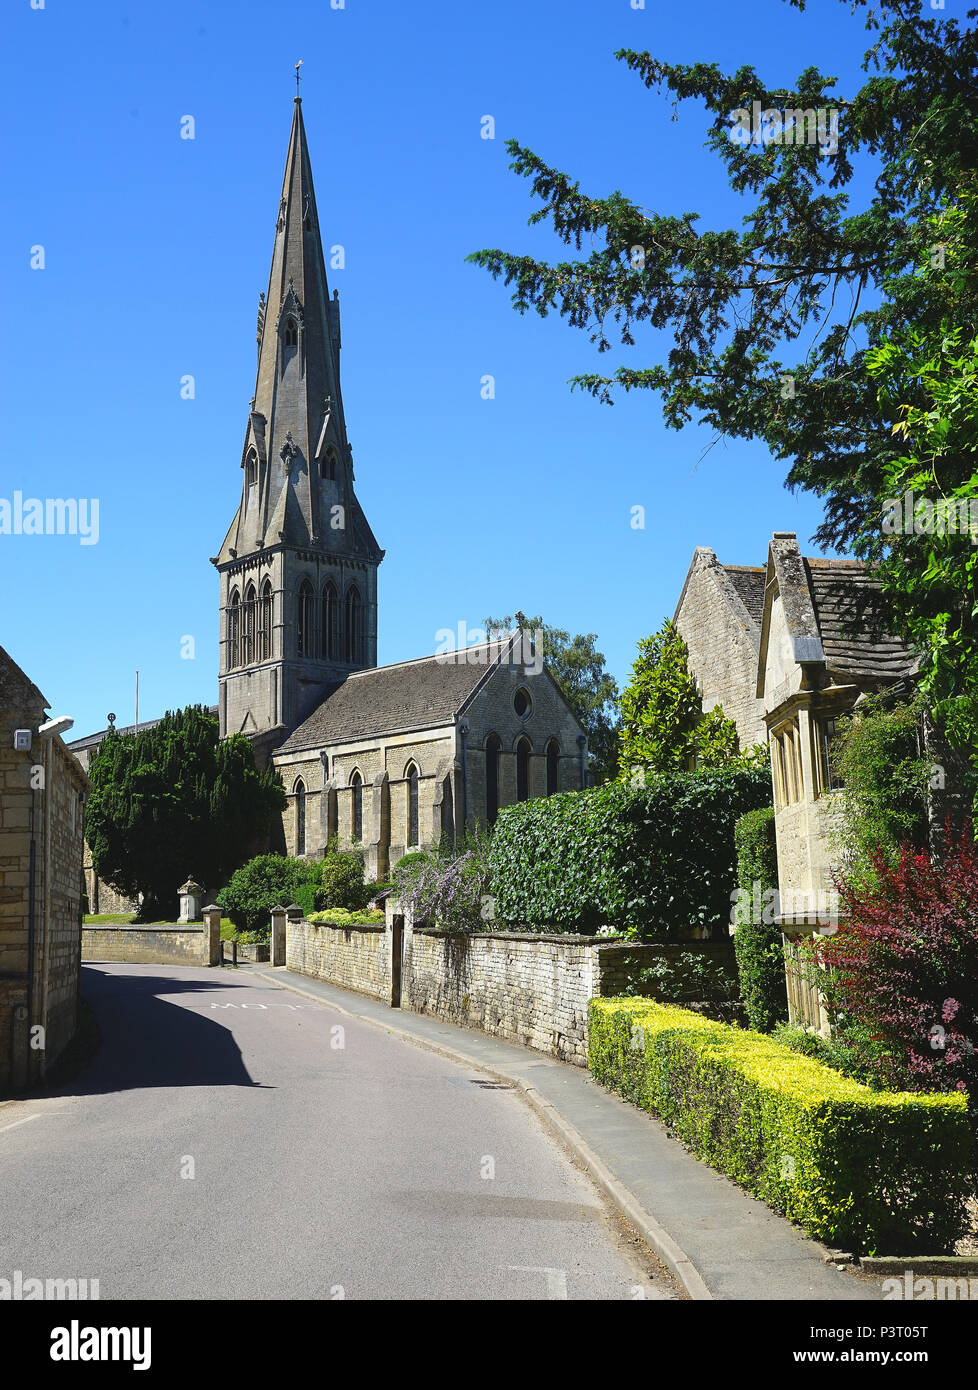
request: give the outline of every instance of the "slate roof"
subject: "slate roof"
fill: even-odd
[[[103,741],[108,732],[108,728],[94,734],[82,737],[67,744],[68,749],[73,752],[80,752],[98,745]],[[141,720],[137,728],[140,732],[154,727],[160,723],[161,719]],[[131,734],[136,732],[136,725],[123,727],[115,726],[116,732],[122,734]],[[215,704],[207,707],[207,712],[216,718],[219,713],[219,707]]]
[[[872,567],[855,560],[828,558],[807,558],[804,563],[827,668],[845,673],[888,679],[907,676],[914,667],[914,655],[905,645],[886,631],[886,610],[879,583],[874,579]]]
[[[460,650],[456,655],[466,661],[448,661],[431,656],[353,673],[330,690],[315,710],[276,751],[275,756],[336,742],[391,734],[452,722],[499,660],[500,643],[492,643]]]
[[[764,605],[765,573],[764,567],[729,565],[722,565],[752,619],[759,629],[762,621]]]

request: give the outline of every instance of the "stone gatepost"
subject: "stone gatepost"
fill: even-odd
[[[287,909],[277,905],[271,912],[272,923],[271,928],[270,961],[271,966],[284,966],[286,962]]]
[[[220,964],[221,956],[221,940],[220,936],[222,909],[215,905],[209,905],[203,908],[203,918],[205,925],[206,940],[205,945],[207,964],[213,966]]]
[[[179,924],[185,924],[199,921],[201,917],[201,903],[203,892],[202,887],[189,876],[187,882],[179,888],[180,906],[180,914],[178,920]]]

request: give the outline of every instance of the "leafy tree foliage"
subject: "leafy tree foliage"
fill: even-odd
[[[766,759],[766,750],[757,746],[744,760],[740,758],[736,726],[717,705],[704,716],[700,694],[687,666],[688,649],[673,621],[666,619],[660,631],[639,642],[639,654],[621,699],[622,725],[619,758],[619,773],[627,778],[695,769],[716,768],[735,761],[745,761],[757,765]]]
[[[285,796],[275,770],[256,771],[251,744],[240,734],[221,741],[217,720],[199,705],[166,714],[158,724],[134,734],[108,733],[88,768],[92,786],[87,805],[87,831],[95,873],[130,898],[143,894],[142,919],[174,915],[178,887],[190,873],[206,886],[220,885],[253,852],[285,805]]]
[[[810,66],[789,85],[767,80],[749,65],[727,74],[711,63],[674,64],[628,49],[615,54],[648,88],[705,106],[709,119],[708,145],[721,161],[730,187],[751,202],[741,227],[700,229],[699,214],[651,211],[619,191],[597,198],[514,139],[508,143],[514,171],[527,178],[541,204],[529,222],[548,222],[563,242],[579,251],[584,237],[599,243],[587,258],[552,264],[494,248],[478,251],[470,259],[514,287],[513,303],[520,312],[559,313],[605,352],[616,338],[631,347],[641,327],[664,330],[673,343],[665,358],[650,367],[576,376],[571,383],[609,402],[615,388],[657,391],[667,424],[678,429],[697,416],[724,436],[760,439],[789,465],[788,482],[812,490],[827,501],[818,541],[844,548],[866,539],[867,517],[874,516],[891,452],[865,355],[888,337],[910,329],[929,334],[947,315],[939,280],[912,272],[933,251],[933,217],[955,201],[971,180],[978,160],[978,31],[908,0],[845,0],[873,36],[862,63],[868,79],[851,97],[836,92],[836,79]],[[761,110],[799,111],[805,119],[788,134],[770,121],[749,144],[737,139],[732,114],[752,112],[755,100]],[[978,283],[972,275],[963,286],[956,321],[970,326],[978,320]],[[811,118],[821,108],[827,128],[824,158]],[[831,139],[832,109],[838,113],[837,150]]]
[[[953,841],[941,863],[904,845],[894,866],[879,857],[873,883],[843,890],[844,922],[837,934],[818,939],[818,954],[829,970],[826,988],[832,1009],[863,1031],[867,1064],[892,1088],[924,1091],[961,1088],[974,1094],[978,1079],[978,1058],[973,1041],[978,1023],[978,854],[970,832]]]
[[[932,221],[933,252],[920,268],[919,280],[927,297],[944,301],[946,314],[934,327],[896,327],[867,354],[867,369],[877,389],[884,421],[890,425],[873,549],[886,548],[880,572],[899,632],[922,655],[921,687],[952,744],[970,750],[974,769],[978,770],[978,464],[978,337],[975,329],[974,300],[978,199],[971,189]]]
[[[619,730],[617,682],[605,668],[605,656],[596,649],[597,635],[593,633],[572,636],[566,631],[548,626],[540,617],[525,619],[524,631],[530,634],[543,631],[543,656],[546,666],[588,738],[591,773],[597,785],[614,777],[617,764]],[[490,638],[512,632],[516,621],[512,616],[487,618],[483,625]]]
[[[257,940],[268,941],[271,928],[271,912],[274,907],[286,907],[296,902],[304,906],[300,899],[306,892],[311,909],[321,870],[319,863],[276,854],[261,854],[250,859],[233,873],[228,884],[221,890],[216,899],[238,929],[254,935]]]
[[[359,848],[340,850],[332,842],[328,847],[320,872],[320,887],[317,891],[315,905],[318,911],[337,906],[349,910],[359,910],[365,907],[371,896],[372,890],[365,882],[365,869],[363,853]]]
[[[853,714],[841,720],[832,747],[832,763],[842,782],[833,839],[841,854],[841,873],[851,886],[875,882],[877,864],[896,865],[903,845],[920,850],[927,842],[927,795],[931,769],[919,746],[923,704],[921,699],[895,704],[880,696],[865,700]]]

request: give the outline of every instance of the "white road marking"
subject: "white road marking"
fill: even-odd
[[[0,1126],[0,1133],[11,1129],[42,1117],[40,1113],[34,1113],[6,1125]]]
[[[545,1267],[517,1266],[508,1266],[510,1270],[525,1272],[541,1273],[545,1275],[547,1283],[548,1300],[567,1300],[567,1270]]]

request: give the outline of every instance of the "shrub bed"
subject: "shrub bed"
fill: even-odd
[[[271,854],[254,857],[235,872],[228,885],[217,894],[215,901],[239,930],[255,933],[257,940],[267,941],[270,933],[270,912],[274,906],[287,906],[295,901],[302,885],[318,880],[320,871],[318,863]]]
[[[595,1078],[665,1121],[694,1152],[822,1242],[868,1254],[946,1253],[969,1225],[964,1202],[973,1188],[972,1143],[966,1102],[961,1095],[873,1091],[764,1036],[707,1020],[686,1010],[638,999],[591,999],[589,1007],[589,1065]]]
[[[497,918],[543,930],[591,932],[604,923],[628,923],[630,936],[672,940],[694,928],[726,934],[736,870],[733,826],[740,815],[770,801],[770,772],[766,769],[725,768],[707,772],[666,774],[642,788],[620,782],[583,792],[570,792],[504,807],[496,820],[490,846],[490,873]]]

